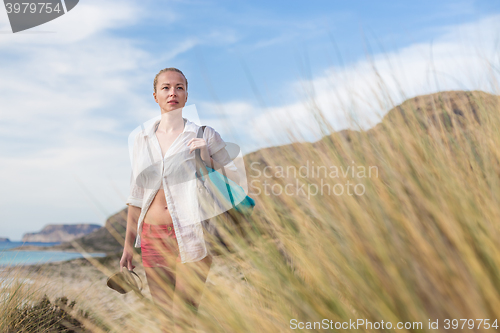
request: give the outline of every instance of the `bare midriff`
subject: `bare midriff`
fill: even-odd
[[[157,225],[168,224],[172,224],[172,219],[166,200],[164,191],[162,186],[157,192],[144,218],[144,222],[148,224]]]
[[[156,194],[144,218],[144,222],[148,224],[158,225],[167,224],[172,224],[172,218],[167,204],[163,187],[163,184],[162,184]],[[162,156],[164,156],[174,141],[181,135],[182,131],[178,130],[167,135],[165,133],[161,133],[157,132],[159,123],[155,130],[155,134],[160,145]]]

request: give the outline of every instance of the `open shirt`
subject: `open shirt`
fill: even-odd
[[[160,118],[151,125],[144,127],[131,140],[131,156],[132,168],[130,194],[126,202],[127,205],[131,205],[141,208],[141,213],[138,220],[137,233],[135,244],[136,249],[141,246],[141,233],[144,218],[158,190],[163,190],[174,227],[182,263],[199,261],[208,255],[203,232],[199,210],[197,181],[195,175],[196,169],[195,152],[189,153],[189,148],[187,144],[192,138],[196,138],[200,126],[186,119],[183,132],[178,136],[163,156],[159,142],[155,133],[158,127]],[[225,149],[226,144],[217,131],[206,125],[203,136],[206,142],[210,156],[219,163],[225,166],[226,170],[237,170],[236,166]]]

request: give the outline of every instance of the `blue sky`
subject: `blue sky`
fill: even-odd
[[[404,90],[406,97],[448,89],[479,89],[495,92],[487,77],[486,62],[499,65],[497,41],[500,35],[500,2],[496,1],[265,1],[238,2],[232,1],[121,1],[118,8],[114,2],[82,0],[72,11],[57,19],[23,33],[11,34],[5,9],[0,8],[0,162],[1,202],[0,236],[19,240],[23,233],[40,230],[47,223],[103,223],[107,217],[123,208],[128,192],[130,169],[127,143],[129,133],[142,122],[158,115],[160,111],[152,96],[152,80],[160,68],[177,67],[184,72],[189,82],[189,104],[195,104],[202,123],[215,127],[225,140],[239,144],[245,154],[265,146],[290,142],[284,128],[293,127],[305,141],[318,139],[320,134],[307,110],[310,95],[314,97],[335,130],[350,127],[343,111],[356,112],[360,124],[367,128],[375,123],[391,107],[373,87],[378,85],[372,69],[375,65],[395,103],[404,101],[398,89]]]
[[[241,2],[227,1],[204,1],[182,2],[171,2],[167,9],[174,19],[164,19],[160,16],[153,16],[150,24],[131,27],[120,32],[140,37],[145,49],[153,53],[169,53],[172,45],[182,44],[186,37],[201,39],[211,34],[226,34],[219,43],[213,40],[205,43],[201,40],[194,49],[173,60],[175,66],[186,68],[186,74],[191,80],[196,91],[196,98],[207,101],[213,97],[206,85],[202,72],[206,71],[209,80],[218,86],[214,87],[215,94],[226,100],[254,99],[242,62],[246,65],[254,80],[267,86],[260,89],[273,94],[278,92],[287,97],[283,87],[298,77],[309,77],[317,75],[329,66],[342,64],[332,41],[333,37],[345,66],[354,63],[365,56],[366,51],[363,38],[369,41],[373,52],[389,51],[432,39],[450,25],[473,21],[500,9],[500,4],[495,1],[424,1],[420,2],[370,1],[278,1],[274,2],[262,1]],[[283,100],[265,102],[281,104]],[[146,1],[154,6],[155,1]]]

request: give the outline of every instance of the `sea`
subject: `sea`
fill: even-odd
[[[51,262],[58,262],[84,257],[79,253],[72,252],[54,251],[16,251],[18,250],[6,251],[16,247],[32,245],[39,246],[50,246],[60,244],[59,242],[53,243],[29,242],[20,242],[12,241],[10,242],[0,242],[0,267],[11,266],[41,264]],[[106,253],[91,253],[90,256],[97,257],[104,257]]]

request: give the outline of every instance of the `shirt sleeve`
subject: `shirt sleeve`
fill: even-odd
[[[231,170],[232,171],[237,171],[236,165],[234,163],[231,159],[229,154],[225,148],[223,148],[211,156],[215,161],[222,165],[227,169]]]
[[[227,169],[233,171],[237,171],[236,165],[234,163],[231,159],[229,154],[225,148],[226,144],[221,137],[219,133],[212,128],[213,127],[206,126],[204,132],[204,138],[207,143],[208,148],[210,156],[217,162],[222,165]]]
[[[221,137],[220,134],[211,127],[210,126],[206,126],[203,133],[203,137],[207,143],[208,149],[210,156],[212,156],[220,150],[226,146],[226,144]]]
[[[134,161],[136,157],[135,155],[137,147],[137,140],[134,144],[133,150],[133,154],[131,162],[132,162],[132,167],[130,179],[130,189],[129,196],[127,199],[126,204],[142,208],[142,204],[144,195],[144,188],[138,185],[137,183],[136,176],[134,176]]]
[[[141,187],[137,185],[136,180],[133,174],[133,172],[131,172],[130,187],[130,194],[126,202],[127,205],[130,205],[142,208],[142,204],[144,195],[144,188]]]

